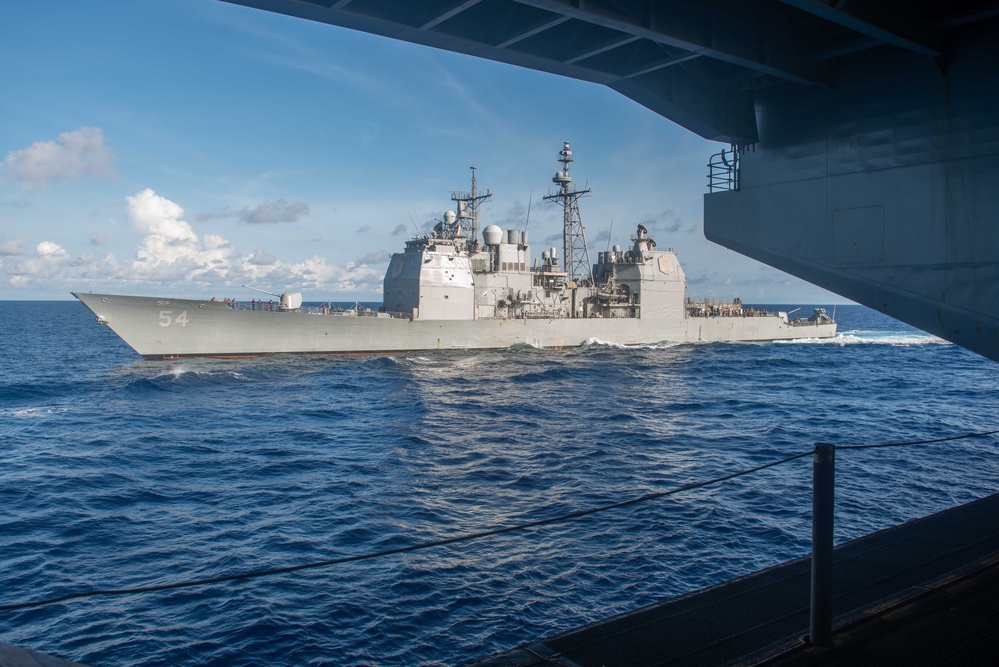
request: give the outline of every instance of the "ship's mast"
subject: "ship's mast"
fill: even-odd
[[[471,187],[471,193],[452,191],[451,198],[457,205],[456,218],[463,228],[468,230],[468,239],[472,244],[478,239],[479,219],[478,215],[480,204],[492,196],[489,190],[484,194],[479,196],[477,189],[476,168],[473,164],[470,168],[472,172]]]
[[[562,169],[556,173],[552,180],[559,187],[558,191],[543,197],[547,201],[559,201],[563,208],[563,255],[566,272],[570,281],[592,283],[592,274],[581,221],[578,200],[590,193],[591,189],[579,190],[572,183],[569,174],[569,163],[573,160],[569,142],[565,141],[558,161],[562,163]]]

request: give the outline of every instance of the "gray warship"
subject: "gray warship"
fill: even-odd
[[[807,318],[792,319],[788,313],[746,309],[738,299],[725,303],[692,299],[686,296],[686,276],[673,249],[660,250],[644,225],[639,224],[627,250],[617,246],[599,254],[591,265],[581,223],[579,200],[591,191],[575,187],[569,173],[573,156],[567,141],[558,156],[561,167],[552,179],[555,187],[544,199],[563,206],[563,250],[551,246],[533,260],[526,230],[485,226],[479,239],[479,209],[492,193],[479,194],[473,166],[471,192],[452,192],[453,207],[431,230],[407,241],[404,251],[392,255],[384,280],[384,303],[380,309],[304,307],[301,292],[271,295],[279,300],[242,302],[117,295],[76,292],[72,293],[144,359],[157,360],[196,357],[234,358],[276,354],[369,354],[446,349],[490,349],[524,344],[540,348],[570,348],[592,343],[627,345],[736,341],[764,341],[834,337],[837,323],[820,307]]]

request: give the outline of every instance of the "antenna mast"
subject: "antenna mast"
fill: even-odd
[[[475,242],[478,236],[479,222],[478,216],[480,204],[492,196],[489,190],[484,194],[479,196],[477,189],[476,168],[473,164],[470,168],[472,172],[471,187],[471,193],[452,191],[451,198],[457,205],[456,218],[463,228],[468,230],[468,239],[471,243]]]
[[[563,164],[562,169],[556,173],[552,180],[559,187],[559,191],[544,197],[545,201],[559,201],[563,208],[563,254],[566,272],[570,281],[592,283],[592,274],[580,216],[578,200],[592,191],[588,188],[579,191],[572,183],[569,174],[569,163],[573,161],[570,143],[566,140],[557,160]]]

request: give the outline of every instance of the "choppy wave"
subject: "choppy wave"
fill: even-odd
[[[596,337],[589,337],[583,344],[584,347],[600,347],[612,349],[646,349],[650,350],[665,349],[676,347],[679,343],[667,341],[661,341],[656,343],[634,344],[624,344],[604,341]]]
[[[209,387],[214,386],[218,387],[251,382],[250,378],[240,372],[231,370],[189,370],[182,367],[177,367],[165,373],[152,374],[147,376],[134,378],[127,383],[126,389],[140,390],[176,391],[194,387],[204,386]]]
[[[69,408],[61,406],[37,406],[39,407],[15,408],[0,408],[0,418],[7,417],[15,419],[23,419],[42,418],[66,412]]]
[[[523,352],[542,349],[537,345],[533,343],[524,341],[512,344],[507,349],[514,352]]]
[[[556,352],[523,346],[492,351],[448,351],[373,357],[272,357],[243,360],[141,361],[76,303],[54,305],[64,322],[49,341],[3,337],[2,326],[39,327],[13,305],[0,325],[0,355],[30,359],[0,375],[0,573],[0,605],[95,587],[114,588],[222,575],[353,555],[557,515],[673,488],[806,451],[816,441],[871,444],[947,436],[994,426],[999,380],[992,363],[863,309],[839,308],[839,339],[788,343],[617,346],[593,338],[584,348]],[[100,666],[264,663],[274,665],[455,664],[802,555],[810,548],[810,469],[804,461],[713,487],[541,529],[411,554],[251,581],[125,598],[97,598],[0,616],[3,640]],[[837,540],[856,536],[992,492],[999,469],[994,440],[927,448],[838,453]],[[64,338],[91,352],[86,358],[64,354]]]
[[[816,338],[808,338],[774,342],[780,344],[807,344],[843,346],[850,345],[880,345],[903,346],[952,345],[947,341],[932,335],[919,332],[863,331],[844,331],[831,338],[820,339]]]

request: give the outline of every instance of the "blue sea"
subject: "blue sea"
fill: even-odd
[[[245,360],[143,361],[77,302],[4,302],[0,324],[0,606],[95,589],[120,589],[215,577],[358,555],[557,516],[724,475],[810,450],[815,442],[849,445],[932,439],[999,428],[999,365],[860,306],[838,306],[839,336],[829,341],[624,347],[595,344],[565,352],[527,348],[354,357],[273,357]],[[101,596],[0,613],[0,640],[94,665],[453,665],[802,556],[810,551],[810,456],[717,485],[555,524],[426,550],[261,578],[130,596]],[[997,492],[999,441],[994,436],[903,448],[838,451],[835,539],[842,541]]]

